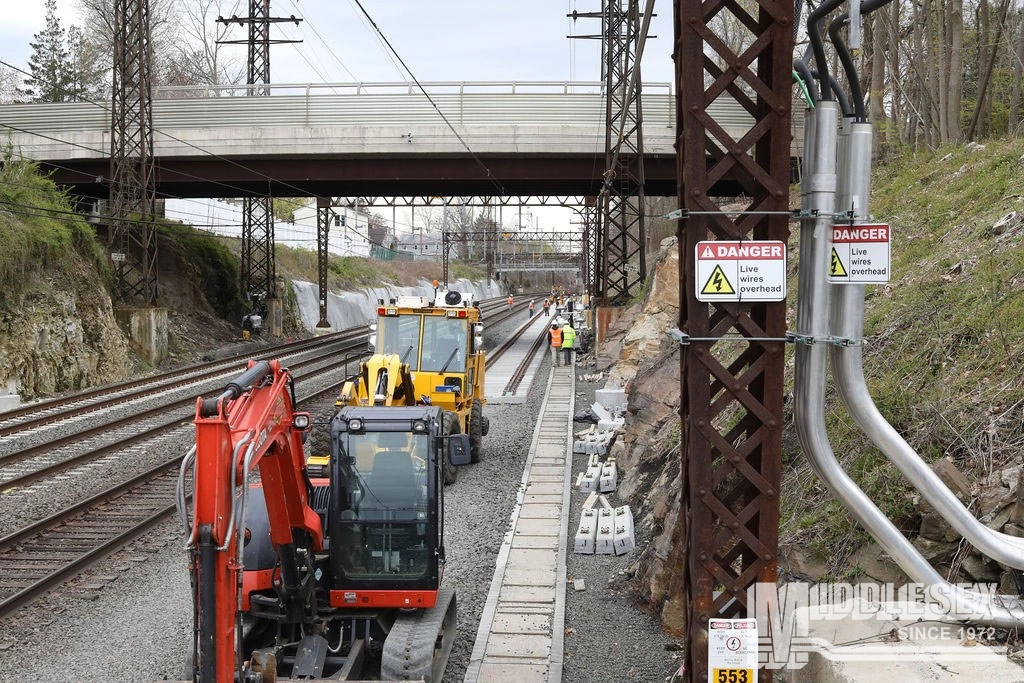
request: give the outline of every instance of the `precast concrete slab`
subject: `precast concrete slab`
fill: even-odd
[[[546,666],[518,663],[507,663],[501,664],[489,663],[481,666],[478,681],[482,683],[542,683],[548,680],[548,670]]]
[[[464,682],[494,681],[554,683],[561,680],[564,645],[566,563],[567,541],[566,533],[570,491],[572,431],[575,373],[570,367],[554,367],[551,371],[538,423],[535,429],[510,527],[498,556],[495,570]]]
[[[790,640],[787,665],[790,683],[866,683],[871,682],[918,683],[942,681],[984,681],[988,683],[1019,683],[1024,680],[1024,668],[1019,661],[1008,656],[1006,646],[987,643],[986,636],[996,632],[995,628],[949,621],[936,607],[919,603],[860,603],[856,610],[851,602],[841,604],[830,613],[812,608],[798,608],[795,613],[795,633]],[[784,651],[778,660],[787,661]]]

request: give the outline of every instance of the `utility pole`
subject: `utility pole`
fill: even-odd
[[[123,302],[141,302],[146,305],[155,304],[157,297],[157,247],[153,222],[154,185],[153,180],[153,139],[151,93],[150,29],[148,0],[114,0],[114,41],[111,123],[111,155],[108,243],[116,279],[116,297]]]
[[[255,308],[260,309],[269,325],[271,334],[280,334],[282,330],[282,312],[276,294],[276,272],[274,252],[274,232],[273,205],[268,181],[268,195],[261,197],[247,197],[243,199],[243,217],[241,247],[241,272],[243,292]],[[248,48],[247,71],[247,94],[253,96],[270,96],[270,45],[301,42],[293,40],[271,39],[270,26],[275,23],[294,22],[297,27],[302,20],[293,15],[287,18],[270,16],[270,0],[249,0],[249,17],[218,18],[216,23],[235,24],[248,27],[248,40],[217,41],[224,44],[246,44]]]

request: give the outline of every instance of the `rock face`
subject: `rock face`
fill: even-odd
[[[639,538],[650,541],[634,550],[628,573],[634,594],[662,619],[663,627],[672,635],[681,635],[685,629],[683,606],[686,600],[682,583],[682,544],[684,527],[680,514],[681,467],[680,462],[680,348],[666,333],[677,324],[679,305],[679,265],[676,238],[668,238],[662,242],[649,293],[644,303],[623,312],[611,326],[598,351],[597,370],[609,371],[609,384],[626,387],[628,401],[625,431],[615,442],[611,451],[623,472],[618,494],[633,510]]]
[[[664,240],[654,273],[652,287],[645,301],[622,312],[610,326],[597,352],[596,370],[608,373],[609,385],[625,388],[628,402],[625,424],[610,450],[622,470],[617,495],[632,508],[639,542],[624,577],[634,595],[661,619],[663,628],[673,636],[685,637],[683,569],[685,562],[686,521],[681,514],[680,411],[680,346],[666,334],[677,322],[679,269],[675,238]],[[906,529],[917,549],[944,575],[961,582],[998,583],[1002,592],[1016,595],[1024,591],[1024,572],[1003,567],[978,553],[924,501],[917,498],[915,511],[918,524]],[[1024,466],[1018,464],[992,471],[985,481],[971,482],[949,458],[942,458],[931,465],[940,478],[985,524],[1008,535],[1024,537]],[[864,580],[900,584],[909,580],[892,558],[873,541],[853,550],[846,565]],[[791,580],[816,581],[829,579],[825,563],[809,549],[784,543],[779,576]]]
[[[72,258],[67,268],[72,272],[27,274],[22,289],[4,292],[0,299],[0,386],[9,394],[19,394],[24,401],[41,396],[115,381],[128,377],[134,363],[127,342],[114,320],[110,298],[93,270],[76,258]]]

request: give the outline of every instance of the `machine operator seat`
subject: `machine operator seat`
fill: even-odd
[[[392,511],[386,517],[392,519],[416,520],[420,501],[420,483],[417,478],[414,462],[408,451],[380,451],[374,459],[369,484],[369,490],[363,501],[364,508],[378,509],[383,512]]]

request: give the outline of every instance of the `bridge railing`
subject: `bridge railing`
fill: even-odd
[[[410,82],[376,82],[271,84],[255,86],[233,85],[158,86],[153,89],[153,99],[169,99],[248,96],[259,90],[269,91],[271,95],[293,95],[316,96],[320,94],[351,95],[392,94],[421,94],[421,87],[429,94],[496,94],[500,93],[517,94],[538,93],[561,94],[601,94],[604,90],[604,83],[599,81],[436,81],[417,84]],[[666,82],[644,82],[643,94],[672,95],[672,84]]]
[[[245,86],[186,86],[157,89],[152,109],[157,154],[194,155],[198,149],[218,154],[251,153],[250,147],[262,153],[318,153],[329,143],[332,153],[409,153],[408,143],[433,144],[432,152],[459,153],[464,148],[447,127],[458,127],[463,141],[474,149],[497,153],[511,146],[520,153],[567,152],[598,154],[604,151],[606,106],[601,83],[562,81],[425,82],[423,91],[410,83],[269,84],[270,97],[244,97]],[[0,134],[9,133],[12,144],[34,159],[47,160],[102,156],[109,147],[110,109],[106,102],[0,104]],[[676,141],[675,98],[669,83],[644,83],[643,126],[646,152],[656,154],[673,154]],[[710,115],[734,140],[743,137],[752,127],[753,117],[726,94],[707,108]],[[794,153],[801,153],[803,104],[794,100],[793,133]]]
[[[301,84],[269,85],[270,97],[242,97],[245,86],[184,86],[158,88],[152,106],[154,128],[161,130],[232,127],[413,126],[445,125],[438,111],[453,125],[582,126],[601,129],[607,111],[599,82],[494,82],[440,82],[423,84],[427,94],[406,83]],[[67,102],[0,105],[0,125],[42,133],[110,131],[110,112],[108,103]],[[643,114],[645,128],[674,130],[675,108],[670,83],[644,84]]]

